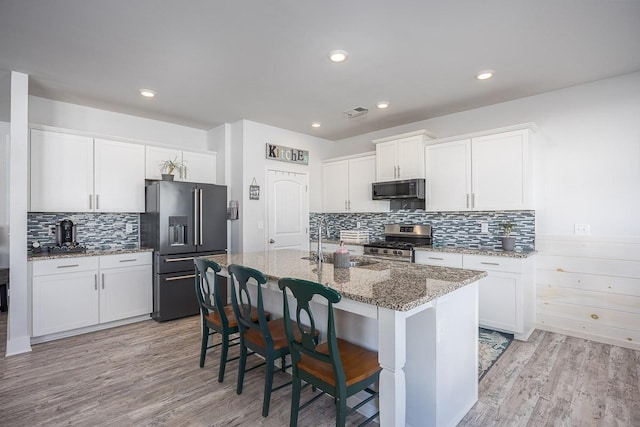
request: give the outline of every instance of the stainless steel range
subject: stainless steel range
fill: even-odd
[[[413,250],[414,246],[432,246],[432,229],[430,225],[402,224],[385,224],[384,240],[376,241],[364,245],[364,255],[401,261],[414,262]]]

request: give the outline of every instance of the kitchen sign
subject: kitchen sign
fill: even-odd
[[[266,158],[268,159],[288,162],[300,164],[308,165],[309,153],[307,150],[301,150],[293,148],[266,143]]]

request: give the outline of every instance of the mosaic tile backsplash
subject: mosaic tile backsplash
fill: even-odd
[[[400,223],[407,224],[430,224],[433,229],[433,240],[434,246],[443,246],[491,249],[501,249],[501,243],[500,238],[504,235],[500,225],[507,222],[514,224],[511,236],[516,238],[516,249],[524,250],[535,249],[535,211],[497,211],[475,212],[426,212],[422,210],[401,210],[392,212],[376,213],[310,213],[310,240],[317,240],[317,222],[319,217],[326,218],[331,239],[339,239],[340,230],[356,229],[358,221],[361,229],[369,230],[371,241],[384,239],[384,225]],[[481,222],[488,222],[488,233],[481,233]]]
[[[77,241],[89,250],[100,250],[135,249],[139,247],[139,214],[135,213],[28,213],[27,220],[27,238],[29,250],[33,241],[38,241],[42,246],[49,245],[55,245],[55,235],[49,234],[49,227],[58,224],[61,220],[70,219],[77,227]],[[132,225],[132,233],[126,232],[127,223]]]

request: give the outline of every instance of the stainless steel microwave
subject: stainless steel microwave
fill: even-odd
[[[425,199],[425,179],[420,178],[418,179],[403,180],[372,183],[372,200],[398,199]]]

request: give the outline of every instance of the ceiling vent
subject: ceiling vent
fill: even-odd
[[[364,107],[360,106],[359,106],[347,110],[343,112],[349,117],[347,118],[353,118],[358,117],[364,115],[368,113],[368,109]]]

